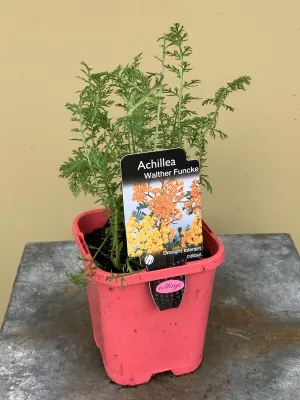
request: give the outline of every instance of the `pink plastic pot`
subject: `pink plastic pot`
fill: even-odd
[[[204,244],[211,251],[212,257],[199,261],[192,261],[183,266],[141,273],[126,277],[128,284],[125,289],[121,289],[119,281],[108,282],[105,278],[111,274],[98,269],[87,289],[95,341],[102,355],[104,366],[109,377],[115,382],[121,385],[136,385],[148,382],[153,375],[161,372],[171,370],[174,375],[186,374],[198,368],[201,363],[210,304],[216,267],[224,261],[224,249],[221,242],[203,221]],[[152,298],[149,288],[149,281],[175,277],[181,275],[186,275],[186,287],[184,296],[180,307],[163,311],[159,311]],[[78,216],[73,223],[73,233],[78,246],[83,257],[90,258],[90,254],[84,239],[84,234],[104,225],[107,220],[107,214],[105,210],[101,209],[86,212]]]

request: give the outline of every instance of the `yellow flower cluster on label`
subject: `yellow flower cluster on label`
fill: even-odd
[[[195,216],[193,220],[192,224],[189,230],[182,231],[181,236],[181,243],[183,247],[198,246],[203,241],[202,232],[202,223],[201,210],[200,187],[201,187],[199,178],[192,181],[190,195],[188,199],[185,203],[184,207],[190,215],[192,212]]]
[[[149,254],[154,254],[163,250],[165,245],[174,237],[175,230],[165,225],[157,226],[157,218],[153,215],[146,215],[139,223],[134,216],[130,216],[127,224],[126,225],[127,234],[128,250],[128,254],[133,257],[138,257],[143,255],[144,253]]]
[[[182,247],[195,246],[199,245],[203,241],[202,232],[202,221],[201,214],[202,213],[198,212],[195,217],[193,221],[190,229],[185,231],[182,231],[182,236],[181,241]]]

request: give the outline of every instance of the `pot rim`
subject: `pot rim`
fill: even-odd
[[[206,241],[207,247],[214,254],[210,257],[202,260],[189,261],[186,265],[167,268],[151,271],[143,270],[132,275],[128,275],[121,273],[118,275],[126,277],[126,286],[141,283],[151,282],[151,281],[170,278],[183,275],[188,275],[212,270],[221,265],[224,260],[224,246],[220,239],[216,236],[203,219],[203,236]],[[84,218],[93,216],[94,214],[102,217],[103,226],[107,220],[107,210],[101,208],[99,209],[90,210],[80,214],[74,219],[72,228],[74,238],[80,251],[82,256],[87,259],[91,258],[91,254],[87,247],[84,238],[84,233],[79,229],[80,221]],[[90,277],[92,281],[97,281],[110,286],[120,286],[120,282],[117,280],[110,281],[107,279],[113,275],[99,268],[92,271],[96,273]],[[90,261],[85,261],[84,266],[88,265]]]

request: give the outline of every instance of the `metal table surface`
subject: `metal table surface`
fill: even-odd
[[[300,400],[300,263],[298,253],[289,235],[283,234],[260,235],[232,235],[222,236],[226,252],[226,262],[217,270],[203,362],[198,370],[188,375],[177,377],[168,372],[154,376],[149,383],[133,388],[121,387],[111,382],[105,373],[99,352],[94,344],[85,290],[79,290],[69,282],[65,272],[74,271],[80,266],[76,258],[77,250],[73,242],[34,243],[26,245],[2,329],[0,349],[0,400],[109,400],[113,399],[128,400],[142,399],[187,400]]]

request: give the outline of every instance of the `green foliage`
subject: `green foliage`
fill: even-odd
[[[194,151],[200,162],[200,172],[201,183],[208,191],[212,190],[208,177],[203,171],[206,165],[208,137],[226,139],[227,135],[216,126],[221,109],[235,111],[232,107],[225,102],[231,93],[245,89],[250,83],[250,76],[241,76],[218,90],[213,97],[202,101],[203,106],[209,105],[213,110],[200,117],[191,107],[192,102],[200,102],[199,98],[191,94],[191,90],[198,86],[201,81],[194,79],[188,80],[188,74],[192,69],[189,59],[193,49],[187,45],[188,36],[182,25],[176,23],[159,40],[162,51],[161,59],[157,57],[160,63],[161,71],[157,73],[143,73],[140,67],[141,54],[135,57],[132,63],[125,66],[118,66],[114,71],[95,73],[86,63],[82,62],[81,74],[78,78],[83,81],[84,87],[79,92],[78,103],[65,104],[75,124],[73,131],[76,135],[74,139],[78,145],[71,157],[60,166],[60,177],[67,179],[71,191],[76,196],[82,192],[93,196],[96,202],[100,202],[112,212],[109,217],[110,227],[107,232],[107,240],[110,240],[111,248],[110,256],[115,266],[120,272],[131,273],[132,260],[128,259],[123,264],[120,257],[124,238],[124,222],[121,186],[120,160],[125,154],[178,147],[184,148],[187,152]],[[179,84],[173,88],[165,80],[165,71],[176,76]],[[116,107],[122,110],[122,115],[114,119]],[[174,106],[170,109],[168,102],[169,97],[173,98]],[[77,274],[71,278],[76,281]]]

